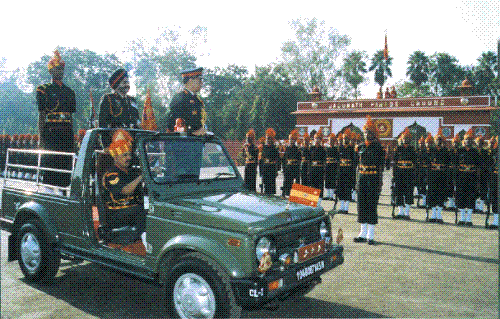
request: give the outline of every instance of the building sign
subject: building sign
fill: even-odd
[[[366,109],[389,108],[418,108],[441,107],[464,107],[462,100],[462,97],[438,97],[434,98],[407,98],[385,99],[363,99],[355,100],[333,101],[305,102],[299,102],[297,106],[297,111],[306,110],[321,110],[336,109],[340,110],[345,109]],[[468,106],[477,106],[490,107],[490,97],[486,96],[472,96],[468,98]]]

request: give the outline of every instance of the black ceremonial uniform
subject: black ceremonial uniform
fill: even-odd
[[[490,195],[490,200],[492,207],[492,214],[498,214],[498,195],[499,189],[498,191],[499,184],[498,177],[499,179],[498,172],[498,163],[499,157],[498,148],[493,148],[489,150],[491,159],[491,168],[490,189],[489,187]]]
[[[206,118],[206,115],[203,102],[198,95],[194,95],[186,89],[184,90],[176,94],[173,98],[169,106],[169,110],[167,116],[167,129],[173,133],[176,119],[180,118],[184,119],[188,133],[198,130],[204,126]]]
[[[136,100],[132,97],[128,95],[122,97],[117,93],[105,94],[100,102],[99,121],[99,127],[108,128],[140,128],[140,120]]]
[[[264,144],[261,155],[261,160],[260,169],[262,173],[262,177],[263,181],[265,194],[269,194],[274,195],[276,192],[276,187],[277,167],[279,159],[279,154],[275,144],[269,145]]]
[[[72,128],[72,115],[76,110],[75,92],[61,82],[55,82],[42,85],[37,88],[37,102],[39,113],[39,126],[40,144],[41,148],[48,150],[66,152],[74,152],[74,136]],[[71,170],[71,163],[72,159],[68,156],[47,155],[43,157],[42,166],[51,168]],[[69,185],[71,175],[64,173],[46,171],[44,174],[44,183],[63,187]]]
[[[452,147],[449,152],[450,152],[450,166],[448,170],[448,180],[446,188],[447,197],[450,198],[454,198],[455,196],[455,192],[456,180],[458,169],[458,147]]]
[[[430,165],[428,173],[428,192],[427,203],[428,207],[433,207],[438,206],[443,207],[447,199],[448,195],[445,190],[448,180],[448,171],[451,161],[450,151],[444,147],[437,147],[437,146],[430,149]]]
[[[479,195],[478,193],[480,199],[486,201],[488,192],[488,187],[491,171],[491,162],[492,160],[489,153],[490,153],[488,149],[482,148],[478,150],[480,159],[479,174],[479,184],[480,182],[479,191]]]
[[[310,168],[311,154],[310,147],[309,147],[304,146],[300,148],[301,154],[301,165],[300,172],[301,184],[306,186],[310,186],[311,185],[310,178]]]
[[[244,186],[249,190],[255,192],[256,190],[256,179],[258,160],[259,150],[254,144],[250,144],[246,143],[243,148],[244,156],[245,160],[244,177]]]
[[[135,179],[141,174],[140,170],[131,169],[125,172],[114,165],[107,170],[102,179],[103,192],[102,196],[106,215],[106,221],[110,228],[117,228],[127,226],[137,226],[139,236],[145,230],[146,214],[142,201],[143,197],[141,187],[137,187],[134,193],[127,195],[122,194],[121,190]]]
[[[322,145],[315,145],[311,147],[310,178],[311,182],[311,186],[320,190],[320,197],[322,197],[324,185],[324,168],[326,160],[326,151]]]
[[[337,172],[339,157],[338,148],[335,146],[329,146],[325,148],[326,155],[325,174],[325,189],[335,189],[337,185],[336,182]]]
[[[410,145],[404,144],[397,147],[394,156],[394,172],[393,170],[394,180],[395,202],[396,206],[402,206],[406,204],[413,205],[413,193],[415,174],[415,168],[416,156],[415,149]]]
[[[337,196],[339,200],[343,200],[350,201],[352,198],[352,190],[354,189],[356,181],[355,178],[355,170],[357,162],[356,153],[352,145],[343,146],[345,145],[339,145],[338,149],[339,159],[339,163],[337,171],[337,181],[338,185],[337,190]]]
[[[358,223],[376,224],[378,220],[377,209],[378,202],[382,186],[382,176],[385,156],[384,151],[379,141],[373,141],[375,142],[361,144],[358,146],[359,162],[358,169],[359,173],[358,196]]]
[[[461,147],[458,151],[457,182],[456,180],[456,204],[459,209],[467,208],[470,209],[474,209],[476,200],[478,196],[478,171],[480,164],[480,159],[478,150],[475,148]]]
[[[299,183],[300,173],[301,153],[297,145],[293,144],[286,147],[283,159],[284,159],[284,174],[283,191],[283,195],[289,195],[292,187],[293,182]]]

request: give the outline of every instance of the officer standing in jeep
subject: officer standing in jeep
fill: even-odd
[[[65,85],[62,81],[64,74],[65,63],[62,59],[58,51],[56,50],[53,58],[49,61],[48,66],[49,72],[52,77],[52,83],[48,83],[40,86],[36,89],[36,96],[39,113],[39,131],[41,147],[46,150],[66,152],[72,152],[74,149],[74,140],[72,115],[76,110],[76,101],[74,91]],[[71,170],[71,158],[68,156],[61,156],[47,155],[43,157],[42,166],[50,168]],[[48,171],[44,173],[44,183],[57,186],[67,186],[70,182],[70,175],[66,173]]]
[[[170,132],[174,131],[175,122],[177,118],[183,118],[186,124],[187,132],[196,135],[201,135],[205,134],[206,113],[204,104],[198,94],[202,86],[202,75],[203,67],[192,69],[181,71],[182,80],[185,88],[174,96],[169,106],[169,110],[167,116],[167,128]]]

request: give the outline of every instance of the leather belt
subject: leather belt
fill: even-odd
[[[264,161],[264,163],[269,164],[276,164],[276,161],[270,161],[269,159],[265,158]]]
[[[399,168],[406,169],[410,169],[414,167],[414,163],[410,161],[398,161],[397,163],[397,167]]]
[[[431,170],[444,170],[446,166],[445,165],[445,164],[432,163],[431,166],[432,164]]]
[[[247,161],[244,163],[248,164],[252,163],[252,164],[257,162],[255,161]]]
[[[298,160],[296,159],[288,159],[287,161],[287,165],[294,165],[298,164]]]
[[[321,161],[312,161],[312,166],[323,166],[323,162]]]
[[[474,165],[460,164],[459,167],[459,171],[466,172],[475,172],[476,170],[476,166]]]
[[[67,112],[49,112],[51,113],[47,113],[45,118],[47,123],[48,122],[67,123],[71,122],[71,113]]]

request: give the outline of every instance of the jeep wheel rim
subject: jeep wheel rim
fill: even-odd
[[[41,256],[40,245],[35,235],[31,233],[27,233],[22,236],[21,242],[21,255],[22,261],[29,273],[35,273],[39,267],[41,260]]]
[[[215,296],[211,287],[201,276],[193,273],[186,273],[179,277],[175,283],[173,296],[176,309],[180,317],[185,318],[213,318],[215,314],[216,303]]]

